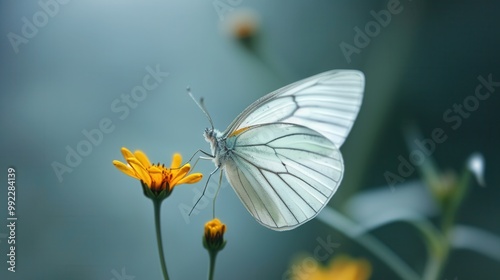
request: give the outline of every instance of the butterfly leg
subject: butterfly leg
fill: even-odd
[[[191,214],[203,196],[204,196],[209,183],[212,176],[214,174],[218,171],[219,171],[220,167],[217,167],[216,169],[209,174],[208,178],[204,187],[204,189],[201,195],[193,206],[193,207],[189,213],[188,215],[192,215]],[[218,193],[218,190],[217,191]]]
[[[200,156],[199,159],[201,158],[202,159],[210,159],[210,160],[214,158],[215,157],[211,154],[200,149],[196,151],[190,158],[187,162],[188,163],[190,163],[197,154],[200,153],[204,154],[207,157]]]
[[[222,172],[220,172],[219,182],[217,190],[213,199],[213,218],[215,219],[216,215],[215,217],[215,209],[216,199],[218,196],[219,191],[222,183]]]

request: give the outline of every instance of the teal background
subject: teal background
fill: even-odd
[[[17,257],[16,274],[7,272],[6,226],[0,229],[0,279],[117,279],[122,269],[137,279],[161,279],[154,229],[152,203],[144,197],[139,182],[120,173],[111,163],[114,159],[123,160],[119,148],[141,149],[155,162],[170,163],[173,152],[180,152],[186,161],[197,149],[210,150],[201,133],[209,123],[184,90],[189,85],[196,97],[203,96],[217,128],[222,130],[250,103],[267,93],[300,79],[331,69],[358,69],[366,74],[366,92],[360,114],[342,150],[346,167],[344,181],[330,204],[338,210],[351,195],[376,186],[391,192],[384,177],[386,171],[397,172],[399,154],[408,157],[403,128],[411,122],[427,139],[435,128],[442,128],[448,137],[432,155],[441,168],[461,171],[469,155],[479,150],[484,156],[486,164],[486,188],[473,185],[457,220],[499,234],[499,144],[500,137],[499,88],[454,130],[442,114],[475,92],[479,76],[492,75],[494,81],[500,81],[499,1],[401,1],[402,10],[348,62],[340,47],[342,42],[354,45],[355,27],[363,28],[374,19],[370,12],[386,9],[388,1],[279,1],[244,0],[221,21],[212,1],[67,1],[45,25],[16,52],[9,40],[9,32],[21,35],[25,17],[31,21],[41,8],[37,1],[5,1],[0,2],[0,186],[0,216],[6,223],[7,167],[16,168]],[[289,232],[275,232],[261,226],[248,214],[225,180],[217,201],[217,216],[227,224],[227,246],[217,260],[216,279],[282,279],[295,255],[302,252],[313,254],[318,238],[334,240],[340,245],[331,256],[343,253],[366,258],[374,265],[373,279],[397,279],[387,267],[353,241],[315,220]],[[206,200],[204,209],[187,218],[180,209],[190,208],[201,192],[205,181],[194,185],[181,185],[162,205],[162,222],[167,263],[172,279],[205,279],[209,256],[201,245],[203,226],[211,217],[211,206]],[[419,236],[406,224],[394,224],[375,230],[374,234],[388,244],[420,274],[425,263],[426,250]],[[461,250],[453,253],[443,274],[443,279],[492,279],[500,273],[498,263],[477,253]],[[80,162],[59,180],[51,165],[55,162],[64,164],[68,146],[74,149],[85,137],[81,131],[95,129],[103,119],[109,119],[114,127]],[[170,74],[125,116],[111,105],[141,83],[149,67],[154,67]],[[242,8],[251,9],[259,19],[258,35],[249,47],[222,31],[228,24],[228,17]],[[200,161],[195,170],[207,175],[215,168],[210,161]],[[416,171],[407,180],[419,180]]]

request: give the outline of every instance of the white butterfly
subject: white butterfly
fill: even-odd
[[[210,143],[212,153],[211,157],[217,168],[213,173],[221,168],[225,171],[226,177],[240,199],[252,216],[261,224],[271,229],[280,231],[292,229],[314,218],[328,202],[337,189],[343,176],[344,168],[342,156],[339,150],[354,123],[361,105],[364,87],[364,74],[354,70],[332,70],[305,79],[279,89],[257,100],[242,112],[223,133],[213,128],[205,129],[204,138]]]

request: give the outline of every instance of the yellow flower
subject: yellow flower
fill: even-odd
[[[226,225],[222,223],[219,219],[215,218],[205,224],[205,234],[206,238],[210,239],[214,239],[222,237],[226,230]]]
[[[311,265],[309,262],[305,268],[306,257],[302,261],[295,264],[292,279],[297,280],[299,279],[304,280],[333,280],[337,279],[342,280],[368,280],[371,274],[371,265],[366,259],[354,259],[346,255],[343,255],[333,258],[326,267],[321,265],[317,261],[310,257],[306,259],[314,262],[314,269],[311,269]]]
[[[226,230],[226,225],[222,223],[219,219],[215,218],[205,224],[204,233],[205,231],[203,243],[206,248],[209,249],[221,250],[225,246],[225,242],[223,236]]]
[[[182,156],[176,152],[173,156],[172,163],[170,168],[166,168],[164,164],[151,164],[147,156],[142,151],[137,150],[133,153],[123,146],[121,151],[128,165],[116,160],[112,162],[119,170],[128,175],[139,180],[151,190],[155,193],[159,193],[165,190],[168,195],[176,185],[185,184],[190,184],[195,183],[201,180],[203,175],[199,173],[188,174],[191,168],[190,164],[188,163],[181,166],[182,160]]]

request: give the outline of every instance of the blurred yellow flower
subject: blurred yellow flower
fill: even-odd
[[[147,156],[142,151],[137,150],[133,153],[123,146],[121,151],[128,165],[117,160],[113,160],[113,163],[119,170],[128,175],[139,180],[148,187],[152,191],[158,193],[165,190],[169,194],[176,185],[196,183],[201,180],[203,175],[200,173],[195,173],[187,175],[191,168],[190,164],[188,163],[181,166],[182,160],[182,156],[177,153],[174,154],[170,168],[166,168],[164,164],[151,164]]]
[[[259,17],[256,11],[246,8],[240,8],[230,13],[226,20],[222,22],[222,29],[226,31],[229,35],[233,36],[237,39],[242,40],[250,39],[256,36],[258,32],[259,28]]]
[[[203,241],[204,245],[207,249],[213,249],[220,250],[224,247],[225,243],[223,236],[226,230],[226,225],[222,223],[219,219],[215,218],[207,223],[206,222],[204,232],[205,232]]]
[[[347,280],[368,280],[371,274],[371,265],[366,259],[354,259],[345,255],[341,255],[331,260],[329,264],[325,267],[312,258],[307,259],[314,261],[315,265],[314,264],[315,269],[294,269],[293,276],[291,279],[296,280]],[[305,258],[301,260],[305,262]],[[295,267],[297,267],[296,263]]]

